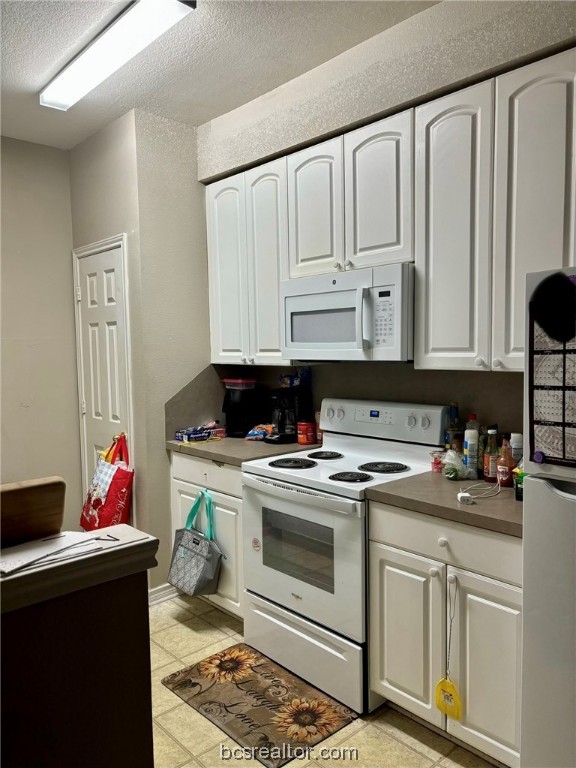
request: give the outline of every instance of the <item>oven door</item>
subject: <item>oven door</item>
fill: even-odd
[[[245,585],[247,589],[360,643],[365,640],[365,502],[351,500],[273,480],[263,479],[243,472],[243,525]]]
[[[370,289],[372,285],[372,269],[365,269],[352,272],[288,280],[281,283],[282,297],[282,353],[288,359],[313,360],[370,360],[372,343],[368,332],[370,325]]]

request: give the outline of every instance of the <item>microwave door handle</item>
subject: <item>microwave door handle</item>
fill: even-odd
[[[356,304],[356,336],[358,349],[363,349],[365,345],[363,326],[363,310],[364,302],[368,294],[368,287],[360,287],[357,289]]]

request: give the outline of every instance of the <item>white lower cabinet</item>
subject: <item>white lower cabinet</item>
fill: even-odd
[[[369,622],[369,670],[371,690],[454,736],[461,741],[510,766],[519,766],[520,725],[519,721],[521,653],[521,539],[376,503],[369,503],[369,579],[370,599]],[[445,716],[435,705],[436,684],[445,676],[449,653],[450,678],[456,685],[463,704],[462,719],[458,721]],[[451,615],[452,621],[450,649],[449,644]]]
[[[241,499],[208,487],[214,502],[214,528],[216,541],[225,556],[222,562],[217,593],[205,596],[216,605],[242,618],[243,614],[243,577],[241,527]],[[187,474],[194,479],[199,476],[210,477],[209,473],[203,470],[206,464],[208,469],[212,462],[176,455],[177,461],[176,469],[173,462],[171,485],[172,526],[174,531],[185,526],[188,514],[199,491],[207,486],[192,483],[175,476],[175,472],[180,475]],[[206,529],[206,518],[204,508],[194,526],[204,533]],[[240,469],[233,467],[223,467],[228,473],[237,470],[239,479]]]

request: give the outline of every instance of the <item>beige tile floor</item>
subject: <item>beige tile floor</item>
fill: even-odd
[[[155,768],[228,768],[232,765],[244,768],[263,768],[259,762],[252,760],[221,760],[221,745],[231,748],[238,746],[208,720],[182,701],[160,682],[165,676],[242,640],[242,622],[200,599],[183,596],[150,607],[150,616]],[[291,768],[492,768],[488,763],[390,708],[383,706],[372,714],[358,719],[321,743],[323,747],[335,747],[334,758],[329,760],[295,759],[286,765]],[[346,750],[357,750],[357,759],[354,753]]]

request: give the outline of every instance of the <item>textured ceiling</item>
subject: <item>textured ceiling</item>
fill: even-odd
[[[56,73],[129,4],[94,0],[2,0],[2,98],[1,129],[4,136],[69,149],[132,108],[138,108],[191,125],[201,124],[271,90],[390,27],[436,3],[432,1],[387,0],[199,0],[196,10],[65,113],[39,106],[38,93]]]

